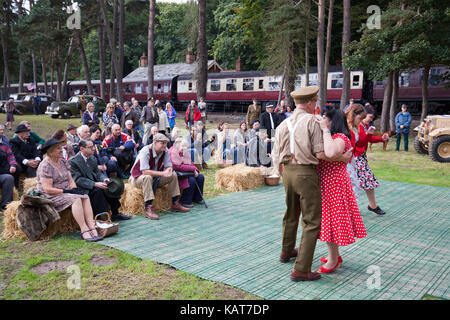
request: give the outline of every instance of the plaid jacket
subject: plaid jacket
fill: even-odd
[[[0,150],[2,150],[7,156],[7,160],[10,166],[17,167],[17,163],[13,153],[10,147],[6,144],[2,142],[0,144]]]

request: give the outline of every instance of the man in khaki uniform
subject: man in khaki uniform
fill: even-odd
[[[311,272],[311,268],[317,239],[320,231],[321,219],[321,197],[319,181],[316,169],[320,159],[325,159],[322,131],[314,116],[317,99],[318,86],[312,86],[292,91],[291,95],[294,100],[296,108],[291,117],[282,122],[276,130],[274,147],[272,153],[272,158],[274,166],[282,175],[285,188],[287,209],[283,221],[282,253],[279,260],[284,263],[288,262],[291,258],[296,257],[294,268],[291,274],[291,281],[310,281],[320,279],[320,274],[316,272]],[[301,242],[298,249],[294,249],[295,245],[300,215],[302,213],[302,229]]]
[[[253,99],[253,104],[249,105],[246,117],[247,127],[250,128],[251,128],[254,121],[257,120],[259,121],[261,114],[261,106],[257,104],[257,99]]]
[[[158,220],[159,216],[154,211],[152,207],[152,202],[154,199],[154,188],[169,184],[169,192],[172,198],[172,210],[180,212],[189,212],[190,210],[179,203],[178,197],[180,194],[177,175],[172,169],[172,165],[167,147],[169,140],[164,134],[156,133],[153,139],[153,143],[142,148],[131,170],[130,185],[137,188],[142,188],[143,192],[146,211],[145,216],[153,220]],[[153,185],[158,178],[159,184]]]

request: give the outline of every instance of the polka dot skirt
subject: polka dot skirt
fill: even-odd
[[[324,242],[331,242],[341,246],[345,246],[355,242],[355,238],[362,238],[367,235],[357,204],[348,173],[346,163],[340,162],[327,162],[321,160],[318,168],[318,172],[320,183],[322,202],[322,211],[321,230],[319,235],[319,239]],[[333,139],[342,139],[345,143],[345,153],[351,146],[351,141],[344,135],[340,133],[333,135]]]

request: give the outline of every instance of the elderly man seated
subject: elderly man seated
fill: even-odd
[[[36,177],[36,171],[42,159],[42,156],[39,150],[38,150],[36,141],[30,135],[29,130],[26,126],[22,124],[17,127],[15,132],[17,135],[16,137],[10,140],[10,145],[16,159],[17,163],[17,169],[14,175],[16,188],[20,187],[19,186],[19,179],[22,172],[26,173],[27,177]]]
[[[120,125],[114,124],[111,129],[112,134],[106,137],[103,141],[102,146],[109,156],[109,158],[116,161],[120,170],[124,170],[131,169],[134,159],[134,150],[135,144],[132,138],[126,134],[121,132]],[[128,179],[129,174],[125,173],[122,175]],[[108,172],[112,169],[108,168]]]
[[[142,188],[143,192],[146,211],[145,212],[146,217],[153,220],[158,220],[160,216],[152,209],[152,202],[154,199],[154,193],[158,186],[169,185],[169,191],[172,198],[172,210],[180,212],[189,212],[190,210],[180,204],[178,199],[180,192],[177,175],[173,170],[169,152],[167,148],[167,144],[170,140],[164,135],[159,133],[154,136],[154,143],[142,148],[131,170],[130,185],[137,188]]]
[[[82,125],[76,129],[77,134],[78,138],[78,142],[81,140],[89,139],[90,135],[90,129],[88,125]],[[78,144],[73,144],[72,146],[75,153],[75,154],[79,152],[79,149]]]
[[[128,220],[130,217],[119,212],[120,203],[119,199],[124,189],[123,181],[119,178],[112,180],[99,171],[97,159],[94,156],[94,143],[90,140],[81,140],[79,144],[80,152],[69,160],[71,174],[78,188],[86,190],[89,196],[94,216],[104,212],[108,212],[110,206],[112,214],[112,220]]]
[[[4,129],[4,125],[0,125],[0,188],[2,189],[2,193],[0,203],[0,210],[4,210],[7,204],[12,201],[13,197],[14,179],[13,175],[16,171],[17,163],[15,159],[14,155],[8,144],[4,143],[3,139],[1,134]]]
[[[154,143],[153,142],[153,138],[158,132],[159,134],[159,130],[157,126],[153,126],[152,128],[151,126],[150,133],[149,137],[147,137],[147,143],[142,142],[144,143],[142,144],[147,145]],[[143,141],[146,139],[144,137]]]
[[[19,125],[25,125],[29,131],[29,135],[34,139],[37,144],[37,147],[39,151],[45,143],[46,141],[43,139],[36,133],[32,131],[31,124],[29,121],[25,120],[19,123]],[[14,138],[18,135],[14,133],[13,138]]]

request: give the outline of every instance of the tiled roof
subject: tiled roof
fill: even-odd
[[[154,65],[154,76],[155,80],[158,79],[163,79],[172,78],[178,75],[189,74],[194,73],[198,62],[194,62],[190,64],[186,63],[160,64],[161,65]],[[148,67],[139,67],[125,77],[124,80],[129,79],[140,79],[147,78],[147,73]],[[208,67],[214,63],[214,60],[208,60]]]

